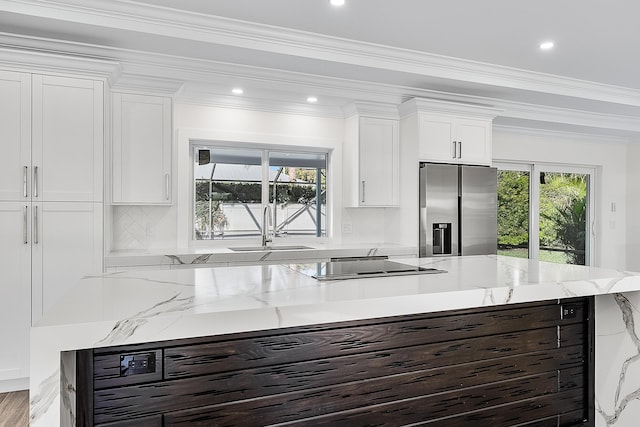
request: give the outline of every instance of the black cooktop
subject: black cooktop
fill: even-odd
[[[446,271],[437,269],[410,265],[392,261],[384,260],[355,260],[351,261],[336,261],[321,263],[319,264],[317,274],[311,275],[318,280],[331,280],[361,278],[407,275],[445,273]]]

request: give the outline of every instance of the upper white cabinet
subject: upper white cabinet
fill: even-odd
[[[99,81],[60,77],[33,75],[32,140],[32,197],[40,201],[103,202],[104,117],[104,106],[103,83]]]
[[[113,132],[112,155],[112,204],[171,205],[172,103],[171,98],[165,97],[114,92],[112,96],[112,116]]]
[[[347,118],[345,124],[345,134],[343,170],[345,206],[350,207],[393,207],[399,205],[399,124],[397,119],[382,117],[372,117],[359,114],[355,114]]]
[[[403,123],[415,127],[416,136],[418,140],[418,150],[419,160],[433,162],[484,165],[490,165],[492,161],[492,119],[501,111],[494,108],[423,99],[413,99],[402,104],[401,109]]]
[[[31,76],[27,74],[0,71],[0,201],[18,201],[27,200],[31,194],[30,184],[32,171],[31,166]]]

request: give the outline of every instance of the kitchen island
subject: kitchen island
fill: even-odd
[[[640,409],[636,396],[640,394],[639,346],[635,330],[636,304],[639,300],[640,275],[610,270],[544,263],[496,256],[408,259],[402,262],[445,270],[444,274],[359,279],[319,282],[309,276],[316,266],[312,264],[274,265],[117,273],[84,278],[64,302],[46,315],[32,330],[31,365],[31,424],[37,426],[74,425],[76,404],[75,350],[112,347],[144,343],[243,333],[449,311],[595,296],[596,346],[595,389],[596,425],[635,425]]]

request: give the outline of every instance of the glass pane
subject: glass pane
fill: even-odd
[[[322,236],[326,235],[325,223],[326,211],[326,153],[317,153],[269,152],[269,202],[274,204],[274,222],[276,226],[276,236],[297,235],[305,235]]]
[[[195,238],[199,240],[208,240],[229,237],[240,237],[259,236],[261,232],[261,189],[262,171],[261,162],[262,150],[250,149],[195,147],[194,160],[195,210],[194,214]]]
[[[530,173],[525,171],[498,170],[498,254],[508,256],[523,258],[529,258],[529,179]]]
[[[585,265],[587,226],[587,203],[588,175],[572,173],[540,172],[540,249],[539,260],[559,263]]]

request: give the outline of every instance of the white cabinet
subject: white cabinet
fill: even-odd
[[[372,117],[362,117],[357,115],[346,118],[346,136],[345,140],[343,178],[345,182],[343,188],[346,207],[394,207],[399,205],[399,135],[398,120]]]
[[[98,81],[70,78],[33,75],[33,95],[32,114],[33,121],[32,140],[33,198],[42,201],[102,201],[103,193],[104,108],[103,83]]]
[[[4,202],[0,203],[0,234],[2,241],[0,245],[0,266],[2,270],[2,283],[0,287],[0,337],[2,350],[0,352],[0,382],[10,380],[23,379],[28,377],[29,365],[29,337],[31,322],[31,260],[30,227],[31,209],[30,204],[21,202]]]
[[[426,161],[439,162],[489,165],[491,161],[491,121],[455,118],[425,113],[421,115],[419,125],[420,129],[419,152],[420,160]]]
[[[417,132],[419,161],[480,165],[491,165],[492,159],[492,120],[500,111],[490,107],[459,104],[450,102],[421,99],[413,99],[402,104],[400,109],[404,122],[413,122]]]
[[[82,275],[102,271],[103,160],[104,108],[103,82],[93,80],[36,75],[0,71],[0,136],[2,140],[0,160],[0,229],[3,244],[0,248],[0,268],[5,276],[0,287],[0,338],[3,348],[10,350],[0,352],[0,381],[18,381],[28,376],[29,327],[42,316],[43,309],[52,306]]]
[[[103,240],[102,236],[103,216],[102,203],[55,202],[33,203],[33,218],[31,238],[32,252],[32,287],[33,319],[34,323],[49,309],[64,298],[70,288],[74,287],[82,276],[101,272],[103,268]]]
[[[113,93],[112,98],[113,139],[112,144],[112,204],[165,205],[171,204],[171,187],[172,107],[171,98],[165,97],[119,93]]]
[[[25,200],[30,196],[31,156],[31,78],[29,74],[6,72],[0,71],[0,186],[0,200],[9,201]]]

